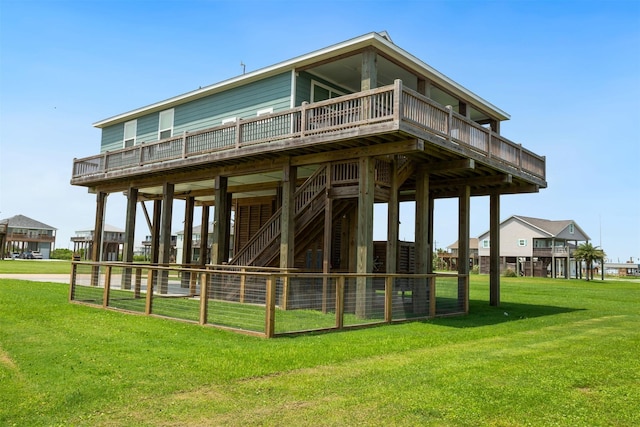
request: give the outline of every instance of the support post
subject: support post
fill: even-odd
[[[429,253],[431,250],[429,236],[429,174],[422,168],[417,170],[416,179],[415,212],[415,270],[416,274],[425,274],[430,271],[429,262],[430,258]],[[423,315],[428,312],[427,299],[428,284],[426,279],[419,279],[414,281],[412,295],[413,309],[413,313],[417,315]]]
[[[469,248],[470,220],[470,187],[466,185],[461,188],[459,196],[459,215],[458,219],[459,223],[458,240],[458,273],[460,276],[458,280],[458,300],[460,310],[467,314],[469,309],[469,258],[470,252]]]
[[[171,243],[171,229],[173,205],[174,187],[174,183],[165,182],[163,185],[163,205],[161,217],[160,243],[159,252],[159,263],[164,266],[168,266],[171,260],[171,254],[172,250]],[[160,270],[160,293],[165,295],[168,291],[168,270]]]
[[[122,261],[127,264],[131,264],[133,261],[135,237],[135,227],[136,211],[138,195],[138,189],[136,188],[130,187],[127,194],[127,207],[125,223],[125,232],[123,250],[123,256]],[[123,269],[122,283],[121,288],[129,290],[131,288],[132,268],[128,267]]]
[[[183,264],[182,268],[190,268],[190,264],[192,263],[193,249],[193,219],[195,202],[195,198],[191,196],[188,196],[185,201],[185,210],[183,234],[184,238],[182,258],[181,263]],[[191,273],[187,271],[183,270],[181,280],[181,288],[189,288],[190,280]]]
[[[283,169],[282,195],[281,210],[281,222],[280,227],[281,231],[280,248],[280,269],[285,270],[294,267],[295,243],[295,197],[297,174],[297,168],[287,162]],[[288,276],[283,276],[283,284],[282,299],[280,304],[282,309],[287,310],[290,289],[289,288],[290,281]]]
[[[199,266],[203,267],[207,264],[208,256],[208,245],[209,223],[209,206],[203,204],[202,208],[201,219],[200,250]]]
[[[96,196],[96,212],[93,236],[93,243],[91,260],[94,262],[100,262],[101,260],[103,236],[104,218],[106,207],[106,202],[108,194],[103,192],[98,192]],[[97,265],[92,265],[91,286],[98,286],[99,284],[100,267]]]
[[[500,194],[495,192],[490,195],[490,270],[490,305],[496,307],[500,305]]]
[[[359,189],[357,231],[357,255],[356,253],[357,266],[356,271],[360,274],[367,274],[372,272],[373,266],[373,213],[375,190],[375,182],[374,178],[375,170],[375,159],[368,157],[362,157],[359,161]],[[359,276],[356,280],[356,316],[360,318],[366,318],[371,314],[372,308],[372,293],[373,287],[370,278],[363,276]]]
[[[322,312],[327,313],[327,300],[329,280],[327,276],[330,272],[331,268],[332,236],[333,220],[333,204],[330,195],[332,174],[331,173],[331,164],[327,164],[326,169],[326,184],[325,195],[324,218],[323,252],[323,283],[322,306]]]
[[[214,189],[215,195],[214,220],[213,229],[213,238],[211,252],[211,263],[218,265],[228,262],[229,254],[228,242],[229,240],[230,206],[228,204],[228,178],[223,176],[217,176],[215,179]]]

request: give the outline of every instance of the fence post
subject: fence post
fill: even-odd
[[[73,301],[75,294],[75,290],[77,275],[77,264],[73,263],[71,265],[70,281],[69,296],[69,301]]]
[[[344,300],[344,293],[345,277],[341,275],[337,278],[336,287],[336,328],[341,329],[343,328]]]
[[[247,269],[243,268],[240,271],[240,291],[239,300],[240,304],[245,302],[246,282],[246,270]],[[286,301],[284,304],[286,310]]]
[[[148,271],[147,278],[146,298],[145,311],[146,316],[152,314],[152,298],[154,287],[154,280],[155,272],[151,266]]]
[[[203,325],[207,324],[208,320],[208,298],[209,300],[208,291],[208,274],[203,272],[200,276],[200,313],[199,324]]]
[[[112,268],[109,264],[105,268],[105,280],[103,294],[103,308],[107,308],[109,305],[110,283],[111,285],[111,272]]]
[[[428,278],[429,290],[429,315],[432,319],[436,314],[436,276],[434,275]]]
[[[265,326],[265,334],[266,338],[271,338],[274,336],[275,318],[275,304],[276,300],[275,283],[275,279],[273,275],[269,275],[267,279],[266,283]]]
[[[389,275],[385,277],[385,303],[384,312],[385,322],[390,323],[392,320],[392,302],[393,292],[394,278]]]

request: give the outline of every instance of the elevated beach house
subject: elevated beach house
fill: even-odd
[[[579,263],[576,263],[573,253],[580,243],[588,242],[590,238],[574,220],[552,220],[513,215],[500,224],[500,267],[502,271],[509,269],[521,276],[576,278],[581,275]],[[491,261],[491,247],[494,241],[488,231],[478,237],[479,243],[480,273],[489,273]]]
[[[498,243],[500,199],[501,194],[534,193],[546,187],[544,157],[501,135],[499,126],[510,115],[394,44],[388,34],[373,32],[325,48],[94,123],[102,132],[100,154],[73,160],[72,185],[85,186],[96,195],[96,238],[103,220],[106,195],[125,192],[128,197],[123,261],[132,261],[136,210],[140,201],[152,232],[152,263],[165,265],[170,263],[172,207],[175,201],[185,204],[184,236],[193,235],[194,211],[205,242],[213,224],[210,254],[198,256],[199,262],[208,259],[212,265],[266,267],[296,272],[313,271],[321,278],[322,274],[355,273],[359,279],[346,281],[344,293],[352,298],[355,316],[367,317],[381,291],[367,274],[374,272],[373,215],[375,203],[387,206],[389,222],[375,225],[387,229],[385,273],[390,281],[399,260],[398,213],[401,201],[415,201],[415,254],[411,271],[424,278],[432,269],[434,199],[457,198],[459,202],[458,251],[460,259],[468,259],[470,197],[490,195],[491,241]],[[435,295],[415,284],[411,294],[415,314],[435,315]],[[468,262],[458,266],[454,296],[460,313],[468,310]],[[499,254],[497,245],[491,245],[491,304],[499,303]],[[303,284],[283,290],[282,306],[295,303],[295,293],[308,295],[309,289]],[[185,247],[177,264],[194,265],[191,248]],[[153,214],[147,214],[146,201],[153,203]],[[231,222],[235,230],[231,243]]]

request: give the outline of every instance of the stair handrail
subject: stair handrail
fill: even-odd
[[[229,264],[238,265],[248,265],[278,237],[281,231],[280,226],[281,221],[282,209],[278,208],[271,217],[254,235],[232,259]],[[320,167],[294,192],[294,217],[304,210],[326,187],[326,167]]]

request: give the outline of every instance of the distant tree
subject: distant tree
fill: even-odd
[[[592,243],[587,242],[586,243],[580,244],[574,252],[574,256],[576,260],[580,262],[584,261],[586,265],[587,270],[586,275],[586,280],[590,280],[589,276],[591,275],[591,280],[593,280],[593,262],[597,260],[604,260],[606,253],[600,248],[591,244]]]
[[[53,259],[67,260],[71,260],[72,256],[72,251],[68,249],[56,249],[52,251],[51,250],[50,258]]]

